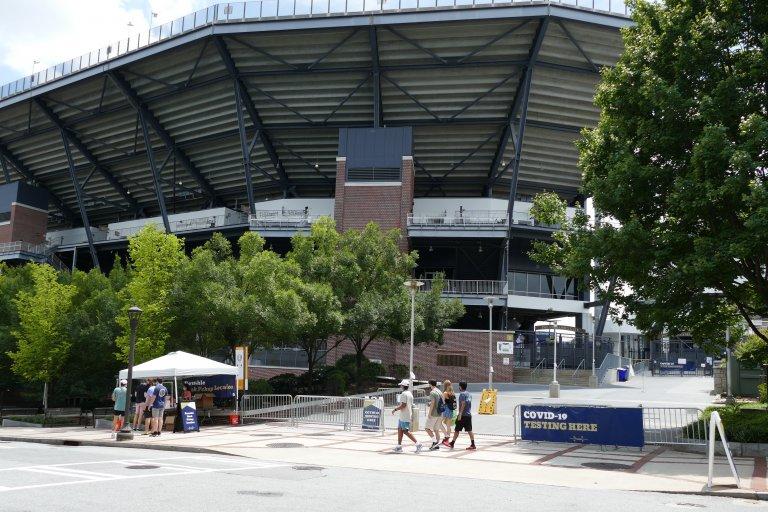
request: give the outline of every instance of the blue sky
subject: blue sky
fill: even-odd
[[[0,0],[3,8],[3,15],[0,20],[0,84],[10,82],[32,72],[34,60],[40,61],[33,67],[40,70],[96,49],[149,28],[151,11],[158,14],[153,24],[163,23],[213,4],[215,0],[29,0],[22,2],[11,0]],[[13,2],[14,8],[8,7]],[[128,26],[129,21],[134,27]]]

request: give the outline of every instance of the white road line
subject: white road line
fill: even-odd
[[[56,476],[62,477],[75,478],[85,479],[89,481],[103,481],[109,479],[93,475],[87,475],[71,473],[64,473],[60,471],[38,468],[27,468],[27,469],[22,470],[26,472],[37,473]]]
[[[66,475],[72,474],[73,475],[95,476],[105,478],[117,478],[117,476],[113,474],[95,472],[91,471],[79,470],[71,468],[55,468],[54,472],[60,473]]]
[[[149,473],[149,474],[121,476],[111,479],[100,479],[96,480],[92,479],[60,482],[9,487],[0,487],[0,492],[7,492],[52,487],[89,483],[93,483],[107,481],[128,480],[144,478],[158,478],[158,473]],[[200,471],[194,473],[190,472],[167,473],[162,475],[163,477],[170,476],[188,476],[194,474],[204,474],[229,471],[241,471],[253,469],[262,469],[258,467],[230,467],[228,468],[219,468]],[[286,467],[292,464],[275,464],[267,467]],[[69,476],[59,473],[50,473],[60,476]],[[38,472],[45,472],[42,469]],[[78,475],[70,475],[74,477]]]
[[[129,464],[141,462],[144,463],[152,461],[178,460],[200,458],[205,459],[205,457],[199,456],[188,456],[183,456],[156,458],[132,459],[128,460],[124,459],[118,459],[80,462],[67,463],[44,465],[39,465],[16,467],[0,468],[0,471],[15,471],[30,468],[48,468],[65,467],[98,464]],[[229,460],[224,458],[220,459],[214,459],[216,460]],[[234,463],[234,456],[232,461]]]

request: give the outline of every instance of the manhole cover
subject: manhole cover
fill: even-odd
[[[587,462],[582,464],[582,466],[593,469],[615,471],[626,470],[631,468],[630,465],[614,463],[604,462]]]
[[[269,497],[282,497],[284,493],[280,492],[258,491],[252,491],[242,490],[237,492],[237,494],[242,495],[250,496]]]
[[[305,434],[305,436],[318,437],[325,437],[332,436],[335,434],[329,433],[308,433],[310,434]]]
[[[299,465],[297,466],[293,466],[292,469],[299,471],[321,471],[325,469],[324,467],[308,465]]]
[[[141,470],[157,469],[161,466],[153,465],[133,465],[131,466],[126,466],[126,469]]]
[[[265,446],[272,448],[297,448],[304,447],[304,445],[299,443],[270,443],[272,444],[268,444]]]

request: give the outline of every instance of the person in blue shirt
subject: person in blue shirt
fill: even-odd
[[[453,438],[450,443],[450,447],[453,448],[460,432],[465,429],[470,438],[471,443],[467,450],[476,450],[474,435],[472,429],[472,415],[471,411],[472,403],[472,396],[467,390],[467,383],[462,381],[459,385],[460,392],[458,398],[459,409],[454,431]]]
[[[124,420],[126,407],[127,381],[125,380],[120,380],[120,385],[113,390],[112,395],[112,399],[114,403],[113,410],[113,434],[121,429]]]
[[[157,378],[154,386],[152,386],[148,392],[148,396],[151,391],[152,425],[152,432],[149,436],[153,437],[160,436],[162,431],[164,410],[166,405],[166,399],[168,391],[162,382],[162,378]]]

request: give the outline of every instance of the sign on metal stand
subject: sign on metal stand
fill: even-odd
[[[713,485],[714,467],[715,443],[717,433],[719,432],[725,453],[733,476],[736,482],[737,489],[740,487],[740,478],[736,470],[724,431],[724,427],[718,412],[713,410],[710,417],[709,434],[708,467],[708,478],[707,489],[710,491]]]
[[[609,446],[626,446],[643,448],[644,444],[643,411],[640,407],[630,408],[576,406],[546,406],[520,405],[520,424],[521,439],[530,441],[593,444]]]

